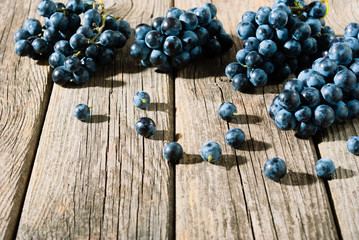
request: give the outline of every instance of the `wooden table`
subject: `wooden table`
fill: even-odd
[[[355,120],[336,125],[308,140],[297,139],[292,132],[279,131],[266,112],[273,98],[283,87],[274,85],[258,88],[251,94],[236,92],[223,74],[225,66],[234,60],[236,51],[241,48],[241,43],[235,35],[236,27],[245,11],[258,9],[260,5],[271,5],[273,1],[248,0],[215,0],[219,18],[227,31],[235,36],[235,46],[221,57],[200,60],[174,75],[159,74],[152,69],[144,69],[128,55],[129,42],[117,55],[114,63],[101,69],[86,86],[65,88],[52,83],[50,68],[46,61],[36,61],[15,56],[13,35],[28,17],[40,18],[36,12],[37,0],[5,0],[0,3],[0,36],[0,239],[174,239],[359,239],[359,233],[359,159],[346,150],[346,139],[359,133],[359,121]],[[206,1],[184,0],[139,1],[105,0],[108,11],[129,21],[133,27],[140,23],[150,23],[155,17],[164,15],[167,9],[174,6],[186,9],[201,5]],[[348,23],[359,20],[359,0],[336,1],[332,0],[327,22],[340,36]],[[266,159],[278,156],[287,162],[289,172],[279,184],[265,177],[262,170]],[[208,140],[219,141],[225,154],[217,165],[201,161],[200,148]],[[183,146],[185,154],[182,162],[174,167],[168,165],[162,155],[163,145],[176,139]],[[338,168],[332,181],[319,180],[314,171],[315,162],[322,157],[332,158]],[[158,125],[158,131],[151,139],[143,139],[134,130],[135,120],[144,116],[152,117]],[[240,127],[246,134],[247,140],[242,150],[233,150],[224,143],[224,135],[230,127]],[[220,120],[215,111],[223,101],[235,102],[241,114],[236,122],[228,124]],[[149,92],[153,102],[147,111],[136,109],[131,99],[138,89]],[[73,107],[81,102],[92,106],[92,116],[87,124],[72,117]]]

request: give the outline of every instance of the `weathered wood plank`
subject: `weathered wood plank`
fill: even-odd
[[[176,132],[183,137],[179,140],[186,153],[183,163],[176,167],[176,236],[180,239],[254,239],[333,239],[337,238],[336,228],[324,184],[315,178],[314,163],[317,157],[312,140],[297,140],[292,132],[279,131],[268,117],[267,110],[272,100],[282,87],[270,86],[259,88],[252,94],[244,94],[234,91],[230,83],[222,81],[226,64],[235,60],[235,48],[220,59],[204,59],[182,71],[176,79]],[[265,1],[212,1],[218,7],[218,16],[228,32],[235,36],[237,51],[240,45],[235,30],[244,12],[250,10],[257,10],[259,6],[269,3]],[[266,160],[272,157],[281,157],[286,161],[290,172],[279,184],[265,178],[262,170]],[[200,160],[201,145],[210,140],[218,141],[222,147],[224,156],[219,164],[209,164]],[[230,127],[241,127],[248,139],[242,150],[235,151],[224,144],[224,135]],[[235,123],[225,124],[217,115],[217,108],[224,101],[234,102],[242,114]],[[206,1],[188,1],[175,1],[175,6],[186,8],[200,5]],[[188,114],[189,109],[197,114]]]
[[[128,46],[122,52],[117,54],[116,62],[102,70],[91,80],[90,84],[81,88],[65,88],[54,86],[38,150],[18,232],[17,239],[28,239],[32,237],[38,239],[58,238],[63,239],[112,239],[116,238],[121,239],[149,238],[160,239],[172,238],[174,213],[173,206],[174,186],[172,170],[162,157],[163,139],[170,140],[173,135],[173,105],[171,80],[169,76],[155,73],[152,69],[143,70],[135,60],[129,59]],[[152,17],[163,15],[170,6],[170,1],[104,1],[110,13],[125,17],[133,27],[141,22],[150,23]],[[142,116],[150,116],[157,123],[158,133],[151,139],[143,139],[134,130],[135,121]],[[135,92],[142,89],[151,95],[153,103],[148,111],[135,109],[132,98]],[[92,111],[93,115],[88,123],[77,121],[72,115],[72,108],[79,103],[85,103],[93,106]]]
[[[348,121],[344,124],[337,124],[319,134],[314,139],[318,147],[320,157],[325,158],[329,158],[333,160],[336,166],[336,172],[333,180],[328,181],[329,189],[329,193],[331,196],[337,219],[343,239],[357,239],[359,235],[359,207],[357,203],[358,199],[359,185],[359,178],[358,174],[359,170],[359,158],[347,151],[346,142],[350,137],[359,135],[359,122],[357,119],[352,121]],[[358,12],[359,6],[359,1],[355,0],[346,2],[330,1],[331,9],[328,17],[327,24],[333,27],[337,35],[343,35],[345,27],[351,22],[359,22]]]
[[[27,58],[20,58],[14,52],[14,34],[16,30],[20,29],[26,19],[36,16],[36,7],[37,1],[13,1],[5,0],[0,3],[0,20],[2,23],[0,26],[0,170],[0,239],[9,239],[13,236],[19,216],[24,197],[25,192],[37,146],[40,132],[44,119],[52,84],[48,79],[49,67],[43,66],[43,62],[33,61]]]

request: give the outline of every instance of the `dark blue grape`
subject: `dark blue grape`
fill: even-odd
[[[346,102],[348,109],[348,119],[352,119],[358,117],[359,117],[359,101],[356,99],[352,100],[351,100],[347,102]]]
[[[72,73],[66,70],[67,69],[63,66],[59,66],[53,70],[52,77],[54,83],[59,84],[63,84],[69,82],[72,78]]]
[[[54,46],[54,51],[57,52],[64,54],[66,56],[67,56],[71,55],[73,51],[68,41],[66,40],[61,40],[57,42],[56,43]]]
[[[242,16],[242,22],[248,22],[253,24],[254,22],[255,24],[255,20],[256,12],[252,11],[249,11],[245,12]]]
[[[117,31],[109,30],[105,30],[104,33],[103,31],[99,37],[100,44],[105,47],[110,48],[115,48],[119,42],[121,37],[120,35],[121,33]],[[126,39],[122,39],[125,41],[126,41]]]
[[[36,53],[40,54],[44,53],[47,49],[48,48],[48,44],[44,39],[40,38],[36,38],[32,43],[31,46],[32,44],[33,49],[35,52]]]
[[[285,85],[284,88],[285,89],[296,91],[298,93],[302,93],[300,92],[304,89],[303,82],[297,79],[293,78],[293,79],[288,80]]]
[[[346,104],[342,101],[338,101],[333,107],[333,108],[335,112],[335,118],[337,122],[342,123],[347,119],[348,115],[348,108]]]
[[[309,75],[309,76],[306,81],[306,85],[309,87],[313,87],[318,89],[319,90],[324,86],[326,82],[324,77],[320,74],[314,71]]]
[[[232,79],[232,85],[235,90],[242,92],[246,91],[250,86],[250,84],[249,80],[245,74],[240,74],[242,73],[235,75]]]
[[[156,131],[156,126],[155,122],[152,119],[145,117],[138,119],[135,125],[136,132],[142,136],[146,138],[148,138],[152,136]]]
[[[242,49],[238,51],[236,55],[236,59],[240,64],[245,65],[245,59],[247,55],[249,52],[249,51],[245,49]]]
[[[264,173],[266,177],[274,181],[278,181],[284,177],[287,171],[286,163],[281,159],[279,158],[271,158],[265,163],[264,168]]]
[[[55,52],[51,54],[48,61],[49,61],[49,65],[53,68],[56,68],[63,65],[66,57],[61,53]]]
[[[245,135],[243,131],[241,129],[237,128],[232,128],[228,130],[225,136],[225,142],[230,146],[236,149],[239,149],[245,141]]]
[[[342,70],[337,73],[334,77],[334,83],[343,90],[343,92],[347,93],[353,90],[357,82],[357,79],[355,75],[352,71],[345,69],[347,70]]]
[[[158,17],[154,19],[152,23],[152,27],[153,29],[158,31],[158,32],[162,33],[161,26],[164,19],[164,17]],[[180,20],[182,21],[181,18]]]
[[[354,22],[349,24],[348,24],[345,29],[344,32],[344,36],[347,37],[352,37],[356,38],[358,36],[359,32],[359,23]]]
[[[83,104],[79,104],[74,108],[73,113],[76,118],[81,121],[86,121],[90,116],[90,109],[87,105]]]
[[[298,22],[292,26],[290,30],[290,34],[291,34],[293,39],[299,41],[305,40],[306,39],[311,36],[311,30],[310,25],[304,22]]]
[[[151,101],[150,102],[150,97],[148,93],[143,91],[139,91],[135,93],[133,98],[133,102],[136,108],[137,107],[141,109],[144,109],[149,105]]]
[[[217,112],[220,118],[224,120],[229,122],[236,118],[237,114],[237,110],[236,106],[232,103],[228,102],[225,102],[221,104],[218,109]]]
[[[350,70],[355,74],[358,79],[359,77],[359,61],[355,61],[350,67]]]
[[[167,17],[169,18],[165,18],[162,23],[161,28],[162,33],[168,36],[177,36],[180,32],[182,29],[182,25],[179,19],[172,17]]]
[[[320,98],[320,93],[318,89],[311,87],[307,87],[306,89],[305,87],[301,93],[300,92],[301,96],[302,104],[303,104],[311,108],[315,107],[319,104],[321,99]]]
[[[350,37],[348,37],[344,39],[344,43],[345,43],[350,47],[352,51],[353,57],[354,58],[359,56],[359,40],[356,38]]]
[[[354,136],[350,138],[349,139],[347,142],[347,148],[350,153],[357,155],[359,155],[359,138],[358,136]]]
[[[267,73],[265,74],[270,75],[274,72],[275,68],[272,62],[268,61],[264,61],[264,62],[261,67],[261,69],[262,69]]]
[[[216,142],[211,141],[204,144],[201,149],[201,156],[204,161],[207,161],[211,163],[214,163],[218,161],[222,155],[222,149],[220,145]]]
[[[171,63],[174,68],[178,69],[182,69],[188,65],[191,59],[190,53],[186,51],[179,53],[178,55],[171,58]]]
[[[60,31],[67,29],[69,24],[69,21],[67,17],[64,13],[58,12],[57,12],[52,15],[51,14],[50,20],[51,26],[57,30],[61,30]]]
[[[306,139],[310,137],[315,135],[318,129],[318,127],[310,121],[306,122],[299,122],[296,128],[296,136],[302,138]]]
[[[311,109],[310,108],[306,106],[303,106],[297,110],[294,114],[295,117],[297,121],[302,122],[307,122],[311,119],[312,113]]]
[[[207,26],[210,22],[212,18],[211,11],[209,8],[205,7],[198,7],[194,12],[196,15],[198,19],[198,24],[201,26]]]
[[[148,32],[152,30],[151,26],[150,26],[146,24],[141,24],[135,27],[134,32],[136,40],[145,40],[145,37]]]
[[[35,36],[41,33],[42,31],[42,27],[41,23],[38,20],[34,19],[29,19],[25,21],[23,25],[23,29],[29,32],[31,34],[29,35]]]
[[[30,36],[31,38],[31,35],[27,30],[21,29],[17,31],[16,30],[14,37],[15,42],[19,41],[20,40],[27,40]]]
[[[293,90],[285,89],[278,95],[278,102],[281,107],[289,111],[293,111],[297,109],[299,107],[300,103],[300,96],[297,92]]]
[[[74,31],[80,27],[81,20],[79,16],[76,14],[68,14],[67,17],[68,15],[69,25],[68,23],[68,28]]]
[[[196,34],[192,31],[187,30],[183,32],[182,31],[180,38],[182,42],[183,48],[185,51],[189,51],[195,47],[199,45],[199,40]]]
[[[131,29],[130,25],[127,21],[123,20],[120,20],[119,23],[119,28],[118,30],[127,38],[125,39],[129,39],[131,36]]]
[[[45,29],[43,35],[44,40],[45,40],[50,43],[55,43],[59,40],[60,36],[59,32],[54,28],[52,27]]]
[[[283,28],[281,29],[276,29],[276,39],[281,42],[283,42],[287,41],[289,37],[289,33],[287,28]]]
[[[212,3],[206,3],[202,6],[208,8],[210,11],[212,19],[213,18],[215,18],[217,14],[217,10],[216,6]]]
[[[199,42],[200,45],[203,46],[206,44],[207,44],[210,39],[209,33],[208,33],[207,29],[206,29],[202,27],[198,27],[194,32],[195,32],[198,38]]]
[[[263,55],[264,56],[269,58],[273,56],[277,50],[277,46],[275,42],[271,40],[264,40],[259,44],[259,48],[258,49],[259,53]]]
[[[247,39],[248,37],[255,36],[256,34],[256,29],[252,23],[246,22],[242,22],[238,24],[236,31],[237,34],[240,39]]]
[[[162,34],[155,30],[151,30],[146,34],[145,39],[146,44],[149,48],[156,49],[161,47],[162,46],[163,38]]]
[[[72,36],[69,41],[70,46],[74,49],[77,50],[81,50],[87,47],[88,43],[86,37],[82,34],[77,33],[73,35]]]
[[[334,61],[338,64],[345,65],[349,64],[352,60],[353,56],[351,48],[347,45],[348,44],[337,42],[339,43],[335,43],[330,47],[328,56],[329,56],[330,59]]]
[[[256,33],[256,38],[260,41],[262,41],[268,39],[272,39],[274,32],[273,34],[273,29],[268,25],[261,25],[257,28]]]
[[[201,55],[202,51],[202,47],[201,46],[197,46],[191,50],[190,50],[189,54],[190,53],[191,60],[195,60],[196,59]]]
[[[310,55],[315,55],[313,54],[317,53],[317,40],[315,38],[309,37],[301,42],[301,51],[302,53]]]
[[[71,72],[75,72],[79,70],[81,66],[81,62],[79,58],[75,56],[68,56],[67,58],[66,56],[64,63],[64,67],[65,67],[67,71]]]
[[[106,31],[108,29],[116,31],[119,31],[120,27],[120,24],[118,20],[111,16],[107,16],[105,20],[105,27]]]
[[[182,15],[185,11],[184,10],[176,8],[177,7],[173,7],[171,8],[167,11],[166,15],[167,19],[169,17],[179,18],[181,14]]]
[[[334,174],[335,170],[335,166],[332,160],[327,158],[322,158],[318,160],[316,164],[315,169],[316,172],[318,177],[325,179],[331,179]]]
[[[81,59],[81,65],[87,69],[90,75],[90,76],[96,73],[97,71],[97,64],[96,62],[93,58],[85,57]]]
[[[108,48],[104,48],[102,49],[101,49],[97,57],[97,61],[99,64],[106,65],[111,63],[115,58],[115,53],[112,49]],[[150,51],[147,47],[148,51]],[[131,55],[131,52],[130,53]]]
[[[147,58],[149,56],[150,52],[150,48],[148,48],[144,40],[136,40],[130,47],[130,56],[136,59],[137,60],[143,60]]]
[[[335,105],[337,102],[341,101],[343,97],[343,93],[340,87],[336,86],[338,85],[331,83],[327,83],[329,84],[325,84],[321,89],[321,93],[323,97],[326,102],[332,105]]]
[[[40,1],[38,5],[37,6],[37,10],[38,14],[44,17],[49,17],[54,13],[56,12],[56,7],[55,3],[51,0],[47,0],[45,1]]]
[[[182,44],[181,40],[178,37],[174,36],[170,36],[166,38],[163,45],[163,50],[166,55],[171,56],[175,56],[182,52],[183,47]]]
[[[321,23],[318,19],[314,18],[311,18],[307,19],[306,23],[310,26],[311,30],[311,36],[317,36],[321,31],[322,27]]]
[[[257,87],[260,86],[265,86],[267,82],[268,78],[267,75],[264,70],[263,70],[259,68],[250,72],[250,76],[249,79],[252,84]]]
[[[316,107],[313,113],[313,123],[320,127],[325,128],[326,128],[332,125],[335,119],[335,115],[334,111],[330,106],[326,105],[323,104]]]
[[[212,19],[208,25],[206,27],[208,31],[211,36],[216,36],[220,34],[220,33],[224,31],[223,29],[223,25],[220,21],[216,19]]]
[[[181,145],[175,142],[171,142],[167,144],[166,144],[163,150],[163,155],[169,163],[174,164],[178,164],[180,160],[183,156],[183,149]]]
[[[327,9],[327,8],[326,4],[320,1],[315,1],[313,2],[312,2],[308,5],[306,10],[309,16],[315,18],[320,19],[324,17],[326,13]]]
[[[255,20],[258,25],[268,24],[268,21],[269,15],[271,11],[271,9],[270,8],[266,6],[263,6],[259,8],[256,14]]]
[[[319,58],[313,62],[312,67],[313,70],[316,71],[327,78],[333,78],[336,73],[338,68],[336,63],[332,60],[324,57],[325,58]]]
[[[28,41],[24,40],[20,40],[16,42],[15,47],[15,53],[20,56],[26,56],[30,55],[30,54],[33,50],[32,46]]]
[[[245,68],[240,64],[236,62],[235,62],[228,64],[225,69],[225,73],[227,77],[231,79],[236,75],[240,73],[244,73],[246,70],[246,68]]]
[[[297,57],[301,52],[301,46],[299,42],[295,40],[289,40],[283,45],[283,49],[287,56],[292,57]]]
[[[92,28],[94,28],[100,26],[102,19],[101,14],[97,11],[93,9],[89,9],[91,10],[88,10],[84,13],[82,18],[84,26],[88,26]]]
[[[282,130],[290,130],[295,128],[296,124],[296,120],[293,114],[290,112],[284,109],[282,109],[275,114],[275,123],[278,128]]]
[[[196,29],[198,25],[198,20],[197,16],[194,13],[188,12],[184,13],[179,17],[180,22],[181,21],[183,31],[184,30],[192,30],[192,31]]]
[[[82,66],[81,65],[77,71],[73,73],[73,79],[74,83],[78,85],[82,85],[86,84],[89,80],[90,76],[89,71],[84,67]]]
[[[263,57],[256,51],[251,51],[246,55],[245,59],[245,63],[247,66],[247,67],[252,69],[260,66],[263,62]]]
[[[83,0],[69,0],[66,5],[66,9],[70,11],[71,12],[78,14],[80,14],[84,12],[85,10],[85,6]]]
[[[167,62],[167,58],[166,53],[165,55],[162,51],[158,50],[154,49],[156,50],[152,50],[152,53],[151,51],[149,59],[152,64],[152,65],[157,66],[159,66],[165,64]]]
[[[256,38],[254,37],[250,37],[244,41],[243,44],[243,48],[249,51],[256,50],[258,50],[259,42],[260,41]]]
[[[274,28],[282,28],[287,24],[288,20],[288,15],[285,11],[278,9],[274,9],[276,10],[272,10],[268,17],[268,21],[270,25]]]
[[[99,52],[99,47],[95,44],[91,44],[91,45],[87,47],[85,51],[85,55],[90,58],[94,58],[98,56]]]

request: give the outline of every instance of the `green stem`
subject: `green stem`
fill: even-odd
[[[211,156],[210,154],[208,157],[208,162],[211,162],[213,158],[212,154]]]

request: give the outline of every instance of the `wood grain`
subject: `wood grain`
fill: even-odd
[[[235,49],[233,49],[220,59],[203,59],[181,72],[176,80],[176,133],[183,136],[179,141],[187,153],[182,164],[176,167],[176,236],[180,239],[252,239],[334,239],[338,237],[334,220],[324,184],[317,179],[314,172],[314,163],[317,156],[312,140],[297,140],[292,132],[279,131],[267,114],[267,109],[275,95],[283,86],[267,86],[263,88],[257,88],[253,94],[244,94],[234,91],[224,74],[225,65],[235,60]],[[218,7],[218,19],[222,21],[225,28],[236,40],[235,48],[239,49],[240,43],[235,35],[235,29],[245,11],[256,10],[262,5],[269,4],[264,1],[212,1]],[[289,171],[286,177],[279,183],[266,179],[262,170],[266,160],[272,157],[280,157],[286,161]],[[218,164],[209,164],[200,160],[201,145],[210,140],[217,141],[222,146],[224,155]],[[225,144],[224,135],[228,129],[234,127],[239,127],[245,132],[247,140],[243,149],[234,151]],[[242,115],[233,123],[227,124],[217,117],[217,108],[224,101],[234,102]],[[188,1],[175,1],[177,7],[200,6],[204,1]],[[196,113],[194,117],[188,114],[188,109]]]
[[[75,88],[65,88],[54,86],[43,130],[41,137],[17,235],[17,239],[46,239],[50,238],[63,239],[145,239],[149,238],[166,239],[173,237],[173,218],[174,186],[172,170],[162,156],[163,142],[173,137],[173,106],[171,78],[167,75],[157,74],[151,69],[144,70],[136,61],[130,59],[128,53],[129,43],[123,51],[118,53],[115,63],[103,69],[86,86]],[[153,16],[163,15],[170,6],[170,1],[104,1],[109,11],[130,21],[132,27],[142,22],[149,23]],[[144,139],[134,131],[135,120],[144,116],[151,117],[156,122],[158,131],[151,139]],[[153,102],[147,111],[136,109],[133,105],[133,96],[135,92],[143,89],[149,93]],[[72,117],[72,109],[79,103],[92,105],[92,116],[88,122],[81,122]]]
[[[0,28],[0,158],[0,239],[8,239],[12,238],[18,221],[35,153],[45,114],[52,85],[48,80],[49,67],[42,61],[34,61],[27,58],[20,58],[14,52],[14,34],[16,30],[20,29],[26,19],[36,16],[36,7],[37,1],[12,1],[6,0],[0,2],[0,19],[1,23]]]

